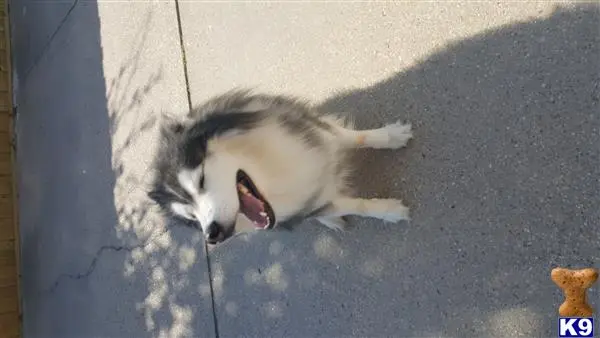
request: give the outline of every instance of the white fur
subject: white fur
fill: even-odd
[[[340,142],[346,147],[351,148],[363,148],[386,149],[396,149],[405,146],[409,140],[413,137],[410,124],[402,124],[400,121],[395,123],[386,125],[380,128],[368,130],[354,130],[341,127],[338,129]],[[357,144],[357,139],[361,139],[363,143]]]
[[[339,179],[336,167],[339,154],[346,147],[397,148],[403,146],[412,136],[410,125],[396,123],[376,129],[360,131],[347,129],[341,125],[336,126],[337,132],[333,134],[324,130],[322,137],[327,140],[325,148],[311,148],[277,124],[273,123],[264,125],[245,133],[235,133],[209,141],[208,150],[211,155],[205,160],[204,169],[206,192],[201,196],[196,193],[197,205],[196,217],[204,217],[204,225],[209,217],[220,222],[233,221],[238,213],[239,205],[235,183],[235,176],[238,169],[244,170],[251,178],[261,193],[270,203],[278,221],[283,221],[301,211],[304,206],[304,202],[317,192],[322,191],[314,203],[318,206],[332,203],[332,207],[327,210],[333,217],[324,217],[320,220],[330,228],[338,229],[343,227],[343,221],[334,217],[351,214],[377,218],[393,222],[409,219],[408,210],[401,201],[392,199],[368,200],[353,198],[342,195],[344,181]],[[196,183],[194,174],[184,173],[181,182],[185,187]],[[355,142],[360,135],[365,135],[364,143],[360,144]]]
[[[181,216],[189,219],[198,221],[205,232],[210,224],[214,221],[228,225],[234,223],[239,209],[239,204],[237,196],[237,191],[234,182],[235,176],[227,181],[216,179],[213,178],[226,177],[227,171],[213,171],[214,166],[210,166],[210,161],[203,164],[205,165],[191,170],[182,169],[178,175],[178,180],[181,186],[192,196],[194,202],[191,206],[175,202],[170,205],[173,212]],[[205,176],[205,185],[204,189],[199,189],[201,176]],[[212,179],[206,181],[207,171]],[[225,168],[233,168],[226,165]]]
[[[327,184],[334,181],[333,170],[323,158],[330,157],[335,149],[323,150],[309,148],[300,140],[275,124],[271,124],[254,130],[235,139],[221,141],[217,140],[209,145],[209,149],[214,150],[214,154],[228,154],[222,156],[233,156],[238,162],[238,167],[245,171],[274,209],[275,215],[278,220],[283,220],[295,214],[302,209],[304,201],[308,199],[321,184]]]
[[[337,217],[347,215],[358,215],[377,218],[391,222],[397,222],[401,220],[409,220],[409,209],[405,206],[403,204],[401,200],[391,199],[365,199],[355,198],[341,197],[332,201],[331,205],[328,209],[326,213],[328,217]]]
[[[245,131],[234,130],[208,141],[207,154],[201,166],[192,170],[181,170],[177,176],[179,183],[192,197],[193,201],[191,205],[174,202],[169,206],[174,213],[199,222],[204,230],[213,222],[233,228],[239,212],[238,194],[235,180],[238,170],[243,170],[252,180],[257,188],[273,209],[277,222],[282,222],[301,212],[306,212],[307,201],[311,201],[314,209],[327,206],[316,218],[326,226],[338,230],[343,229],[345,224],[341,217],[347,215],[373,217],[392,222],[409,219],[409,209],[398,199],[361,199],[346,195],[347,187],[345,167],[340,169],[348,149],[359,148],[395,149],[405,146],[413,136],[410,124],[395,123],[368,130],[356,130],[332,115],[320,118],[332,128],[315,127],[314,131],[319,133],[323,145],[310,147],[298,134],[292,133],[273,117],[262,121],[260,125]],[[263,108],[268,102],[254,101],[255,108]],[[200,189],[200,182],[203,177],[205,185]]]
[[[173,202],[170,206],[171,210],[176,214],[190,220],[196,220],[196,218],[194,214],[194,209],[193,205],[190,205],[182,203],[177,202]]]

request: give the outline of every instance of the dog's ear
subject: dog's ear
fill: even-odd
[[[160,122],[160,132],[162,136],[170,138],[176,135],[183,133],[185,128],[185,124],[172,116],[167,114],[162,114]]]

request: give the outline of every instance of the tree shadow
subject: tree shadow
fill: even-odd
[[[578,267],[597,266],[600,259],[600,242],[597,229],[600,218],[598,207],[600,138],[600,59],[599,6],[583,4],[569,7],[558,7],[548,18],[502,26],[450,45],[413,66],[373,86],[341,93],[323,102],[319,108],[324,111],[344,111],[356,117],[358,127],[367,128],[401,119],[413,123],[415,138],[407,148],[398,152],[364,151],[357,154],[355,182],[363,197],[390,196],[404,199],[414,212],[411,224],[391,225],[354,218],[355,229],[343,234],[332,233],[307,223],[292,233],[283,231],[242,235],[211,252],[217,319],[223,336],[242,333],[254,337],[279,336],[293,337],[340,336],[555,336],[557,309],[563,297],[549,277],[550,270],[557,265]],[[588,297],[597,309],[598,287],[592,289]]]
[[[148,44],[148,30],[153,24],[151,13],[138,32],[132,51],[115,76],[105,79],[96,2],[79,2],[62,29],[72,31],[66,38],[59,33],[40,62],[54,66],[46,78],[28,79],[19,108],[19,169],[25,333],[29,336],[213,336],[211,300],[213,291],[220,336],[284,337],[349,336],[555,336],[556,309],[562,297],[548,277],[552,266],[594,266],[599,261],[600,246],[596,229],[600,219],[598,203],[599,58],[598,5],[559,8],[547,19],[508,25],[456,43],[372,87],[342,93],[322,103],[321,110],[349,112],[356,117],[358,126],[366,128],[400,119],[413,122],[416,138],[407,149],[396,152],[358,152],[355,180],[362,195],[402,197],[413,210],[413,222],[397,226],[354,218],[355,228],[345,233],[333,233],[309,222],[294,230],[244,234],[211,251],[212,289],[209,283],[201,235],[194,230],[166,225],[144,197],[149,155],[154,138],[157,114],[148,104],[164,79],[161,67],[150,73],[141,71],[141,52]],[[590,291],[590,300],[597,309],[598,288]],[[49,91],[47,78],[60,79]]]
[[[149,62],[148,49],[153,47],[150,32],[160,26],[158,11],[165,9],[172,10],[171,4],[137,4],[145,9],[123,60],[113,69],[114,54],[114,46],[105,47],[113,40],[102,40],[98,2],[78,2],[35,67],[20,84],[18,132],[18,155],[21,225],[24,319],[24,334],[33,337],[81,337],[212,336],[214,332],[207,264],[200,235],[178,227],[168,227],[146,197],[145,184],[150,175],[148,168],[157,131],[158,113],[153,96],[164,94],[164,69]],[[36,23],[23,23],[34,30]],[[128,4],[119,4],[124,12]],[[26,48],[20,54],[31,52]]]
[[[137,290],[130,296],[132,303],[128,310],[138,314],[142,328],[136,333],[156,337],[212,336],[214,332],[211,296],[207,262],[201,234],[177,224],[166,224],[157,207],[147,198],[148,184],[153,174],[150,169],[150,161],[154,152],[158,133],[158,120],[163,112],[156,109],[153,96],[158,95],[170,84],[165,82],[162,64],[155,70],[148,71],[148,50],[152,45],[149,36],[153,26],[157,26],[155,13],[149,10],[143,23],[139,26],[129,55],[120,66],[114,77],[107,79],[107,93],[113,149],[112,154],[112,164],[116,179],[114,194],[118,220],[116,235],[127,248],[121,269],[122,283],[133,284]]]

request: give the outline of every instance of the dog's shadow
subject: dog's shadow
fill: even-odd
[[[352,159],[356,169],[352,181],[362,197],[391,197],[404,199],[413,208],[415,220],[443,211],[446,216],[464,218],[470,214],[476,219],[493,214],[505,221],[512,220],[521,223],[527,219],[556,217],[560,220],[580,224],[588,223],[582,213],[574,211],[594,204],[586,196],[592,196],[599,184],[596,179],[599,143],[600,62],[598,20],[598,7],[582,5],[575,10],[558,9],[547,20],[512,25],[453,44],[443,51],[427,58],[415,67],[397,74],[371,87],[341,93],[318,105],[321,112],[344,112],[354,118],[358,129],[369,129],[399,120],[413,124],[414,139],[401,150],[357,150]]]
[[[512,24],[453,44],[407,69],[369,88],[345,92],[327,100],[318,107],[323,112],[347,112],[355,117],[357,128],[372,128],[401,119],[412,124],[415,137],[404,150],[358,151],[354,159],[357,169],[353,181],[362,197],[393,197],[403,199],[412,210],[412,222],[393,225],[367,219],[355,219],[355,228],[341,235],[316,226],[300,227],[293,232],[272,232],[235,239],[212,252],[211,259],[216,282],[215,303],[218,320],[243,329],[250,336],[322,336],[365,335],[420,336],[443,335],[459,336],[556,335],[555,313],[562,296],[549,277],[552,266],[592,266],[600,260],[597,232],[600,215],[598,203],[600,160],[599,72],[600,67],[599,6],[584,5],[558,9],[544,20]],[[599,299],[597,290],[590,291],[590,300]]]

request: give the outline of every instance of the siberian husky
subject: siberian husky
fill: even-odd
[[[374,129],[354,130],[349,123],[329,112],[319,112],[308,103],[293,97],[254,93],[248,90],[234,90],[213,98],[189,112],[185,120],[179,121],[169,118],[161,124],[158,150],[154,159],[155,176],[148,195],[169,216],[199,226],[208,244],[222,243],[236,232],[236,220],[240,212],[259,229],[270,229],[290,219],[316,218],[327,227],[338,230],[344,227],[343,215],[372,217],[391,222],[409,220],[409,209],[398,199],[365,199],[354,197],[347,179],[352,168],[347,158],[348,151],[357,148],[376,148],[395,149],[405,146],[412,137],[411,125],[398,122]]]

